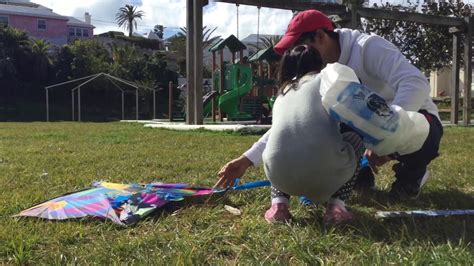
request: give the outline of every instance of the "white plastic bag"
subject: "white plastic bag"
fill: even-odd
[[[332,118],[349,126],[355,130],[363,136],[366,148],[370,149],[380,156],[391,154],[396,152],[402,155],[412,153],[421,148],[429,132],[429,124],[424,115],[417,112],[407,112],[400,107],[395,105],[388,105],[384,99],[379,95],[360,83],[356,75],[352,69],[344,65],[337,63],[329,64],[321,71],[321,84],[320,93],[322,97],[322,104]]]

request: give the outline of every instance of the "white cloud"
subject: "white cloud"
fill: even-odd
[[[238,15],[239,25],[238,30],[239,34],[239,38],[243,38],[252,33],[257,33],[258,29],[259,24],[261,34],[282,34],[286,28],[288,23],[291,18],[291,11],[263,8],[260,9],[260,25],[258,22],[258,7],[240,5],[238,9],[239,17]],[[218,27],[216,32],[220,35],[224,36],[228,36],[231,34],[237,35],[237,6],[230,4],[218,3],[210,4],[210,7],[205,10],[204,19],[204,24],[214,27]]]
[[[143,19],[138,21],[138,31],[143,33],[153,28],[154,25],[161,24],[169,28],[164,33],[176,32],[178,28],[186,25],[186,1],[180,0],[145,0],[139,1],[113,0],[91,0],[69,1],[47,0],[33,0],[33,2],[40,4],[52,9],[56,13],[67,16],[73,16],[82,20],[86,11],[92,14],[92,23],[96,28],[95,32],[99,33],[111,30],[120,30],[115,23],[115,15],[120,7],[130,3],[140,3],[137,9],[145,11]],[[232,4],[218,3],[210,3],[204,10],[203,24],[212,27],[217,27],[215,34],[225,37],[231,34],[237,35],[237,23],[236,6]],[[286,28],[291,16],[291,12],[283,10],[262,8],[260,22],[260,33],[265,34],[282,34]],[[239,37],[243,38],[252,33],[257,33],[258,10],[256,7],[240,5],[239,10]]]

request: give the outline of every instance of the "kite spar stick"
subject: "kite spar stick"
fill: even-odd
[[[474,209],[468,209],[464,210],[426,210],[404,211],[380,211],[375,214],[376,218],[387,218],[408,217],[440,217],[444,216],[445,217],[449,216],[474,215]]]
[[[239,178],[237,178],[236,177],[235,182],[233,187],[227,187],[227,188],[223,190],[224,196],[226,192],[231,189],[234,190],[243,190],[261,187],[268,186],[272,185],[271,184],[269,180],[263,180],[245,183],[240,185],[236,185],[239,183]],[[212,190],[215,191],[220,182],[222,178],[213,186]],[[205,202],[204,204],[207,204],[210,199],[209,197]],[[219,192],[223,192],[221,191],[216,191]]]

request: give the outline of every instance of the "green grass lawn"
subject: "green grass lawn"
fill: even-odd
[[[98,220],[75,220],[56,222],[32,218],[16,219],[11,216],[32,205],[65,193],[88,187],[96,180],[128,183],[157,181],[170,182],[186,182],[191,184],[212,186],[216,180],[215,174],[225,162],[239,155],[260,136],[202,132],[178,132],[144,128],[139,124],[101,123],[0,123],[0,263],[43,264],[108,264],[112,263],[151,264],[171,263],[176,264],[327,264],[375,263],[418,264],[472,264],[474,260],[474,217],[379,221],[372,215],[378,210],[443,209],[474,208],[474,168],[471,155],[474,148],[474,128],[447,128],[442,144],[441,155],[431,166],[431,179],[419,199],[391,204],[385,194],[392,181],[390,166],[384,167],[376,182],[381,192],[356,195],[350,203],[359,220],[348,226],[336,228],[324,228],[321,223],[322,209],[301,206],[296,200],[291,201],[294,220],[292,224],[268,225],[262,217],[269,204],[269,189],[265,188],[229,193],[224,203],[242,209],[242,216],[234,216],[225,210],[223,201],[209,205],[190,205],[173,214],[163,213],[126,228]],[[250,170],[245,180],[264,179],[262,168]]]

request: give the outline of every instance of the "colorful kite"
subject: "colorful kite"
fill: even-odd
[[[161,183],[139,184],[123,184],[104,182],[94,182],[93,188],[61,196],[35,206],[21,212],[17,216],[24,216],[39,217],[52,220],[60,220],[85,217],[94,217],[111,220],[114,223],[122,225],[129,225],[137,222],[170,202],[180,201],[186,198],[202,196],[209,196],[213,194],[226,192],[227,190],[220,189],[214,190],[210,188],[202,187],[193,187],[186,184],[169,184]],[[241,190],[270,185],[269,181],[258,181],[232,187],[231,190]]]

